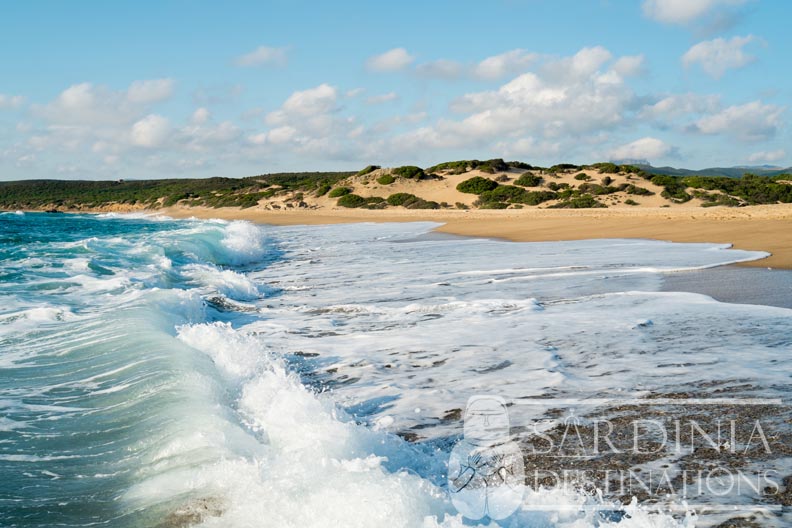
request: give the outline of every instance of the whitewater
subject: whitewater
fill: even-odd
[[[280,227],[210,220],[174,220],[159,216],[3,213],[0,224],[0,526],[412,527],[459,526],[558,526],[691,527],[702,521],[679,500],[675,512],[654,510],[636,502],[624,507],[601,495],[568,490],[528,489],[524,502],[559,508],[523,508],[501,523],[465,520],[448,498],[448,455],[463,433],[460,415],[471,395],[492,394],[511,402],[528,399],[634,398],[700,388],[698,395],[717,394],[789,399],[790,309],[722,303],[700,294],[661,291],[664,274],[758,259],[767,254],[731,249],[723,244],[682,244],[644,240],[597,240],[566,242],[518,243],[435,235],[433,223],[373,224]],[[538,405],[509,405],[512,424],[526,424],[549,410]],[[622,512],[606,517],[592,503]],[[785,522],[770,514],[763,522]]]

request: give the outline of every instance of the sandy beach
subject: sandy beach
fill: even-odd
[[[179,207],[160,209],[161,213],[178,218],[194,217],[203,218],[240,219],[277,225],[308,225],[365,222],[433,221],[443,223],[437,231],[468,236],[500,238],[515,241],[545,241],[611,238],[642,238],[681,242],[731,243],[735,248],[770,252],[771,257],[741,265],[792,269],[792,205],[784,204],[736,208],[720,207],[655,207],[599,209],[554,210],[532,208],[519,210],[375,210],[328,208],[313,210],[294,210],[274,211],[255,208],[187,208]]]

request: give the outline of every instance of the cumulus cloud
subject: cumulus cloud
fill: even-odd
[[[127,90],[127,99],[132,103],[147,104],[159,102],[170,98],[173,93],[175,82],[171,79],[157,79],[153,80],[146,80],[134,81]]]
[[[287,48],[279,47],[261,46],[250,52],[237,57],[233,62],[240,67],[251,67],[267,65],[285,65],[287,61]]]
[[[642,5],[644,16],[662,23],[683,25],[691,23],[707,15],[711,15],[720,9],[736,7],[745,4],[748,0],[644,0]]]
[[[171,126],[169,120],[159,115],[151,114],[133,124],[130,135],[132,144],[140,147],[149,148],[161,147],[169,138],[171,131]]]
[[[472,72],[475,77],[487,80],[496,80],[510,74],[524,72],[538,58],[537,54],[528,52],[522,49],[515,49],[502,54],[489,57],[483,60],[474,67]]]
[[[662,158],[670,154],[673,149],[663,141],[652,137],[644,137],[629,143],[616,147],[610,151],[609,155],[610,159],[616,160],[627,159],[644,159],[649,160]]]
[[[459,119],[440,119],[431,126],[425,126],[396,136],[389,145],[398,152],[429,148],[484,148],[496,146],[510,152],[554,152],[561,145],[575,147],[584,135],[600,132],[627,124],[640,107],[634,93],[625,83],[623,77],[613,70],[613,55],[605,47],[582,48],[573,56],[549,59],[536,67],[539,73],[526,72],[494,90],[469,93],[453,101],[451,110],[464,116]]]
[[[204,107],[198,107],[193,113],[190,120],[193,124],[199,125],[207,122],[210,116],[210,112]]]
[[[642,74],[644,70],[644,55],[636,55],[634,56],[623,56],[616,60],[612,68],[617,74],[627,77],[634,76]]]
[[[267,115],[266,120],[269,124],[275,125],[287,123],[291,119],[309,117],[320,117],[336,109],[338,94],[337,88],[324,83],[317,87],[295,92],[290,95],[283,104],[281,108]]]
[[[590,77],[612,59],[612,55],[609,50],[601,46],[595,46],[593,47],[584,47],[572,56],[551,61],[544,65],[544,74],[555,79],[586,79]]]
[[[704,95],[691,93],[669,95],[661,98],[655,102],[644,106],[640,113],[640,117],[647,119],[652,119],[667,122],[680,117],[692,114],[708,114],[717,112],[720,108],[720,97],[712,95]]]
[[[43,105],[33,105],[32,109],[35,114],[56,125],[98,126],[119,125],[127,124],[136,120],[147,113],[149,107],[170,97],[174,86],[173,81],[168,79],[134,81],[126,90],[112,90],[107,87],[85,82],[73,85],[64,90],[50,103]]]
[[[395,92],[390,92],[388,93],[372,96],[366,99],[366,103],[370,105],[375,105],[395,101],[399,99],[399,95]]]
[[[344,139],[360,135],[363,130],[354,117],[343,116],[338,105],[339,92],[336,87],[324,83],[313,88],[294,92],[284,101],[280,108],[269,113],[264,122],[270,126],[269,130],[246,135],[246,143],[259,155],[263,153],[282,153],[286,148],[292,153],[306,155],[319,156],[323,159],[334,158],[345,158],[355,154],[360,155],[360,148]]]
[[[465,66],[458,62],[444,59],[437,60],[417,65],[415,69],[415,73],[422,77],[442,79],[450,80],[459,78],[467,73]]]
[[[382,72],[391,72],[403,70],[414,61],[414,57],[409,54],[405,48],[395,48],[378,55],[374,56],[368,59],[365,66],[371,71]]]
[[[736,36],[728,40],[721,38],[701,42],[691,47],[682,57],[682,63],[688,68],[697,64],[711,77],[718,79],[728,70],[741,68],[755,61],[756,57],[743,51],[743,47],[756,40],[754,36],[750,35],[744,37]]]
[[[746,141],[757,141],[771,138],[775,136],[782,123],[781,117],[786,108],[771,104],[764,104],[759,100],[741,105],[730,106],[712,115],[705,116],[698,120],[690,129],[705,134],[728,134]]]
[[[767,151],[761,151],[753,153],[749,156],[748,161],[752,163],[772,163],[777,162],[785,158],[787,154],[784,149],[777,149],[779,150]]]
[[[0,109],[4,109],[6,108],[10,109],[17,108],[23,105],[26,99],[22,96],[15,96],[0,94]]]

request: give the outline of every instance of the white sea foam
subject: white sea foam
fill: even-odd
[[[773,395],[788,382],[788,371],[777,362],[790,353],[789,310],[722,304],[700,295],[658,292],[661,271],[698,268],[760,257],[761,253],[730,250],[721,245],[612,240],[525,244],[478,240],[435,240],[420,238],[433,224],[368,224],[345,226],[265,228],[242,222],[187,221],[133,237],[94,237],[58,247],[69,251],[68,277],[33,281],[38,288],[62,281],[71,287],[53,290],[69,311],[60,316],[54,303],[38,313],[21,298],[10,300],[7,308],[37,331],[0,356],[4,366],[56,369],[52,378],[21,388],[0,404],[9,417],[0,430],[24,431],[28,422],[10,414],[41,413],[50,421],[105,412],[93,424],[100,428],[107,418],[128,419],[128,444],[121,446],[124,483],[134,482],[117,501],[130,511],[201,511],[201,499],[217,506],[203,521],[203,526],[469,526],[449,502],[444,485],[449,445],[462,431],[456,416],[470,395],[488,393],[509,399],[556,396],[586,397],[678,389],[707,379],[721,388],[753,382],[759,395]],[[531,490],[510,526],[612,526],[584,506],[611,504],[607,501],[568,490]],[[653,514],[633,503],[617,526],[653,527],[693,526],[694,517]],[[202,298],[216,293],[255,304],[256,313],[220,313],[223,322],[210,321]],[[545,409],[513,406],[513,424],[524,424]],[[23,396],[59,395],[58,404],[21,407]],[[38,464],[37,454],[11,452],[8,462]],[[113,274],[96,273],[87,263],[102,262]],[[418,435],[425,442],[409,443],[395,433]]]

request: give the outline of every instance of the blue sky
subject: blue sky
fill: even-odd
[[[691,167],[767,164],[785,166],[792,164],[788,119],[792,88],[787,53],[792,47],[788,26],[792,4],[781,0],[524,0],[400,2],[342,1],[216,2],[187,0],[154,2],[5,2],[0,22],[0,179],[43,178],[97,179],[112,178],[239,176],[279,171],[357,169],[368,164],[425,166],[449,159],[502,157],[540,164],[644,158],[655,164]]]

